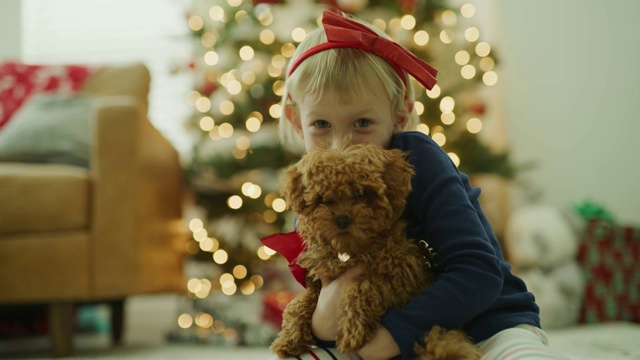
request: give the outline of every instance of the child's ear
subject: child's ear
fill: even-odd
[[[295,132],[301,137],[303,136],[301,126],[300,116],[298,108],[295,104],[287,103],[285,106],[285,117],[290,123]]]
[[[397,115],[394,121],[394,124],[393,128],[395,132],[397,132],[404,131],[406,126],[408,122],[408,116],[402,115]]]
[[[404,130],[413,111],[413,101],[406,99],[405,102],[405,107],[407,110],[407,115],[396,115],[396,117],[394,120],[394,131],[398,132]]]

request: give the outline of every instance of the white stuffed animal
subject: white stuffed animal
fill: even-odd
[[[578,245],[578,230],[571,220],[568,214],[564,214],[555,207],[543,205],[531,205],[516,211],[507,226],[505,237],[505,252],[509,261],[513,267],[513,272],[524,280],[529,290],[535,295],[537,303],[540,307],[540,314],[542,326],[546,328],[555,328],[576,324],[582,302],[584,289],[584,279],[576,258]]]

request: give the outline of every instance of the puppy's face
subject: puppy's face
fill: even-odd
[[[401,216],[410,187],[411,169],[401,152],[394,150],[386,150],[374,145],[356,145],[348,148],[319,150],[308,153],[301,161],[288,171],[284,195],[292,209],[299,214],[298,230],[306,241],[318,241],[320,246],[329,246],[334,252],[353,254],[361,252],[386,234],[388,230]]]

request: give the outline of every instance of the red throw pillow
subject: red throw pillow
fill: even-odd
[[[72,94],[81,89],[86,79],[90,76],[94,69],[86,66],[76,65],[30,65],[17,62],[6,62],[0,64],[0,129],[7,124],[12,116],[32,94],[45,92],[66,93]]]
[[[640,322],[640,228],[618,226],[608,222],[596,219],[589,221],[578,251],[578,259],[584,272],[586,283],[584,302],[580,314],[580,322],[627,321]]]

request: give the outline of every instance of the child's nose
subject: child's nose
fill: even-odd
[[[335,149],[353,144],[353,138],[351,134],[350,133],[347,133],[343,134],[337,134],[333,137],[332,142],[332,148]]]
[[[349,145],[349,143],[343,139],[334,139],[334,140],[332,143],[332,149],[336,149]]]

